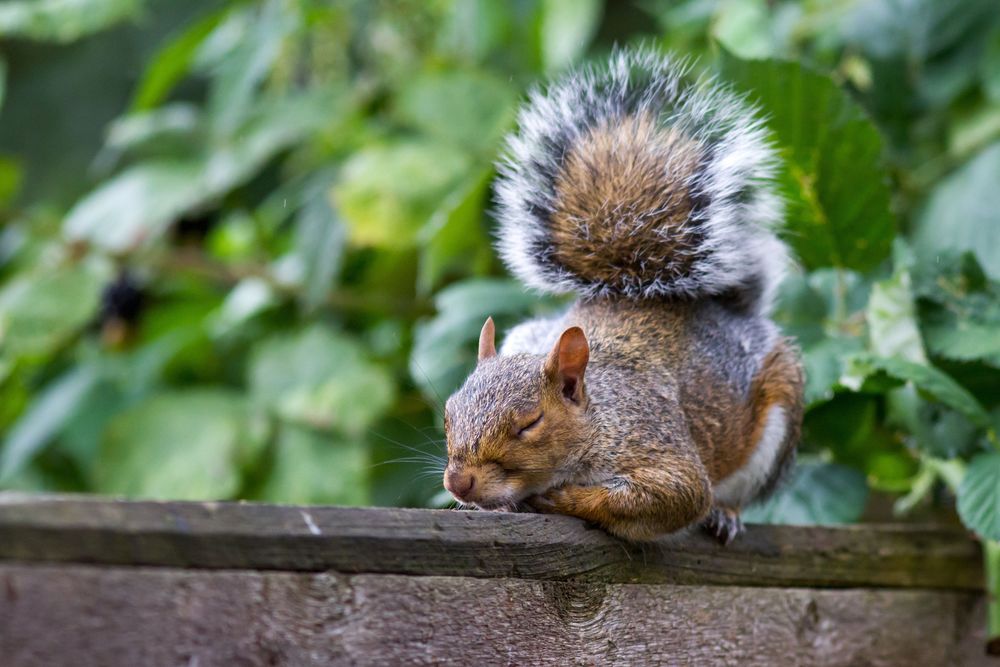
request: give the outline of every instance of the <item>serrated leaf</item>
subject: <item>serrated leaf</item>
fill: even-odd
[[[317,429],[335,429],[354,436],[362,432],[391,405],[394,395],[393,383],[384,369],[368,360],[363,349],[356,341],[317,324],[298,333],[273,336],[259,343],[252,354],[249,373],[250,390],[255,404],[289,421],[301,423]]]
[[[1000,190],[997,186],[997,176],[1000,172],[1000,142],[995,142],[936,186],[915,221],[913,232],[914,249],[921,263],[935,264],[940,255],[955,252],[972,251],[985,271],[993,280],[1000,280],[1000,226],[997,222],[997,213],[1000,209]]]
[[[787,334],[793,336],[801,349],[806,378],[805,397],[809,406],[831,399],[846,368],[846,360],[865,349],[863,310],[869,298],[870,283],[858,274],[845,270],[827,270],[823,269],[807,274],[791,274],[783,282],[779,291],[775,320]]]
[[[791,479],[768,500],[751,506],[743,511],[742,516],[746,522],[798,525],[833,525],[857,522],[864,511],[868,496],[868,488],[863,475],[855,470],[837,464],[801,463],[792,472]]]
[[[96,470],[96,491],[142,498],[201,500],[233,498],[239,488],[240,480],[238,465],[246,441],[242,425],[247,417],[241,395],[219,389],[188,389],[181,392],[171,392],[157,395],[114,417],[105,436]]]
[[[958,512],[965,526],[979,534],[983,538],[995,541],[1000,540],[1000,452],[991,452],[981,454],[973,458],[968,467],[958,491],[957,506]]]
[[[858,338],[832,337],[803,349],[803,362],[806,378],[805,399],[808,406],[830,399],[834,396],[835,390],[848,367],[847,363],[851,356],[863,351],[863,341]]]
[[[964,415],[939,404],[925,400],[920,397],[914,386],[910,385],[892,390],[886,394],[887,414],[886,419],[889,424],[904,428],[911,433],[917,447],[923,452],[935,458],[946,459],[969,455],[978,446],[977,437],[982,431]]]
[[[780,183],[788,205],[786,238],[808,268],[835,266],[865,271],[873,268],[888,256],[895,231],[895,222],[889,208],[889,192],[886,173],[882,163],[882,141],[875,127],[854,102],[828,78],[793,63],[772,60],[742,61],[727,55],[723,62],[722,74],[762,107],[767,123],[777,140],[786,165]]]
[[[869,347],[877,355],[885,357],[897,357],[918,363],[926,363],[926,356],[916,320],[915,310],[909,275],[905,270],[897,269],[892,278],[874,283],[866,313],[869,332]]]
[[[854,378],[848,383],[854,383],[858,380],[866,381],[880,370],[891,378],[904,382],[911,382],[921,391],[965,416],[977,426],[988,428],[991,423],[989,415],[975,397],[948,375],[933,366],[913,362],[898,358],[877,357],[869,354],[863,354],[855,357],[850,361],[848,375]]]

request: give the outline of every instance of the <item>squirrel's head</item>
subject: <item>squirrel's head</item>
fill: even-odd
[[[548,356],[525,354],[498,356],[495,349],[493,320],[489,318],[480,333],[478,365],[461,388],[446,403],[445,428],[447,437],[448,463],[444,476],[444,485],[459,502],[489,509],[512,506],[531,495],[547,490],[581,445],[588,441],[587,397],[584,385],[584,372],[589,359],[589,347],[583,331],[577,326],[564,331]]]

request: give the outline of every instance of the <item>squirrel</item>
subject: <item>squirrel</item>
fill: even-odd
[[[576,293],[577,301],[559,316],[529,320],[511,330],[497,353],[493,319],[487,319],[480,334],[477,366],[465,382],[446,402],[444,422],[448,457],[443,484],[460,504],[486,510],[527,510],[576,516],[628,541],[646,541],[698,524],[725,545],[743,531],[739,509],[770,494],[793,461],[803,414],[803,374],[799,353],[768,316],[789,253],[776,234],[784,215],[774,181],[777,159],[756,109],[725,86],[692,74],[688,63],[642,48],[616,50],[605,67],[585,67],[530,93],[506,142],[495,185],[499,251],[509,270],[527,286],[549,293]]]

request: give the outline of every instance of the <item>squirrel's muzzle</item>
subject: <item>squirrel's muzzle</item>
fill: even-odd
[[[446,472],[444,478],[444,487],[458,499],[464,501],[469,500],[476,485],[476,478],[471,472],[465,471],[458,471],[449,468]]]

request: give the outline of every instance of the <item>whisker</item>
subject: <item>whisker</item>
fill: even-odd
[[[440,393],[434,384],[429,375],[425,372],[423,368],[415,358],[411,358],[411,361],[418,371],[419,371],[437,399],[437,404],[433,404],[429,401],[425,400],[429,407],[436,413],[439,418],[443,419],[443,407],[445,402]]]

